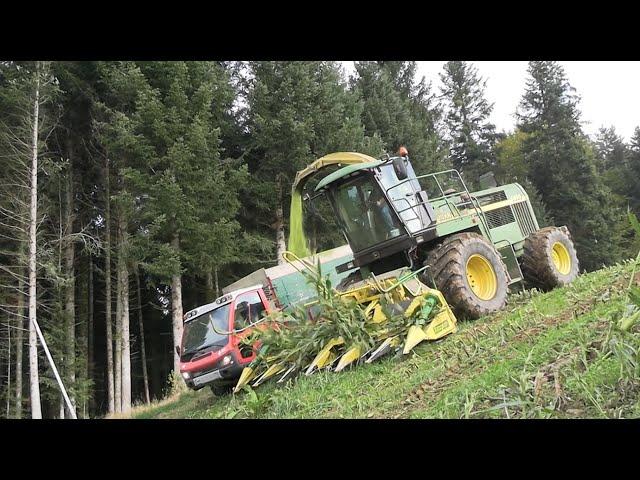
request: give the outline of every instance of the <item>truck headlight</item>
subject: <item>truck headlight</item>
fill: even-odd
[[[224,366],[230,365],[233,361],[232,355],[229,354],[222,358],[221,365]]]
[[[190,374],[189,372],[182,372],[182,375],[183,379],[188,380],[189,380],[191,375]]]

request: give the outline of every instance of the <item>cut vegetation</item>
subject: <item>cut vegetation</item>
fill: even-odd
[[[640,329],[634,319],[633,293],[628,290],[630,284],[640,285],[640,276],[633,267],[632,261],[578,277],[571,285],[546,293],[530,291],[512,295],[506,309],[494,315],[459,323],[459,332],[438,342],[422,344],[405,358],[387,358],[376,364],[362,365],[339,374],[320,372],[310,377],[298,377],[283,385],[267,384],[256,391],[250,389],[233,396],[215,398],[207,389],[182,394],[176,400],[134,411],[133,418],[512,418],[627,418],[640,416],[640,370],[638,360],[640,348]]]

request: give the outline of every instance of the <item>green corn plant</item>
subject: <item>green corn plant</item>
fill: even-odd
[[[363,308],[351,299],[345,299],[336,294],[328,277],[323,277],[320,262],[315,268],[302,270],[308,283],[313,285],[317,293],[317,302],[314,308],[316,312],[314,321],[310,321],[305,310],[299,306],[295,306],[288,312],[274,312],[264,321],[273,327],[268,329],[255,331],[244,339],[244,343],[249,345],[260,340],[263,345],[251,366],[254,370],[267,368],[267,364],[284,363],[287,367],[296,366],[298,371],[310,363],[317,354],[330,340],[342,337],[348,346],[359,346],[361,352],[367,352],[379,342],[380,325],[368,322]],[[388,321],[383,326],[391,332],[402,331],[407,327],[407,320],[401,315],[394,314],[387,308]]]
[[[635,277],[637,267],[640,262],[640,250],[633,264],[632,272],[627,290],[627,303],[628,305],[622,317],[618,323],[619,330],[626,332],[630,330],[638,321],[640,318],[640,289],[633,284]],[[640,241],[640,223],[637,218],[632,212],[628,212],[629,221],[635,233],[636,239]]]

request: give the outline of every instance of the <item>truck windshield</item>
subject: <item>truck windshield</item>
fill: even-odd
[[[399,221],[377,183],[369,175],[363,175],[338,187],[334,196],[336,212],[342,224],[353,251],[359,251],[401,235],[402,227]]]
[[[183,345],[183,355],[191,354],[214,345],[223,346],[227,344],[229,336],[216,333],[216,330],[220,332],[225,332],[229,330],[229,312],[230,304],[226,304],[196,318],[184,324]],[[215,325],[215,331],[213,327]]]

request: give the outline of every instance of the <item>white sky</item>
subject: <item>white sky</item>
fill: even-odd
[[[585,133],[593,136],[601,126],[614,126],[618,134],[628,141],[633,133],[634,128],[640,125],[640,62],[631,62],[561,61],[569,81],[581,98],[579,107]],[[486,96],[489,101],[495,103],[491,118],[498,130],[510,131],[514,128],[516,108],[524,91],[527,65],[527,61],[473,61],[480,75],[487,80]],[[440,83],[439,77],[444,61],[419,61],[418,66],[418,77],[425,76],[439,94]],[[353,72],[353,62],[343,62],[348,75]]]

